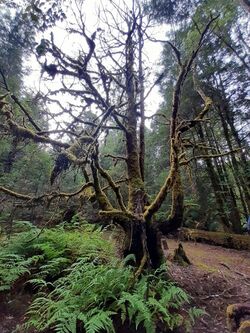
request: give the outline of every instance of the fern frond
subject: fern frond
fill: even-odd
[[[87,316],[88,320],[84,325],[84,327],[86,331],[86,333],[97,333],[102,331],[103,330],[109,333],[115,333],[113,322],[111,318],[111,316],[115,314],[115,312],[109,311],[100,310],[95,308],[94,310],[88,312]]]
[[[56,333],[76,333],[77,331],[77,322],[75,317],[74,316],[67,320],[63,320],[59,322],[59,323],[55,325],[54,329]]]
[[[45,288],[49,285],[53,286],[53,284],[47,282],[43,279],[35,278],[36,279],[31,279],[26,282],[32,285],[33,285],[34,288],[39,289]]]
[[[126,256],[122,261],[125,267],[129,262],[131,263],[134,263],[135,265],[136,261],[136,258],[134,254],[130,254]]]
[[[194,307],[193,307],[191,308],[190,308],[188,312],[190,320],[191,320],[192,324],[194,324],[196,319],[208,313],[205,313],[207,312],[202,309]]]

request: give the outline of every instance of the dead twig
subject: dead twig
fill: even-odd
[[[235,289],[234,285],[233,287],[231,287],[227,289],[223,290],[223,292],[216,294],[209,295],[201,298],[202,300],[206,300],[212,298],[218,298],[224,295],[224,297],[226,297],[225,295],[226,293],[231,291],[231,290]],[[231,294],[230,297],[232,296]]]

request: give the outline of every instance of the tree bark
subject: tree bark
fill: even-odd
[[[139,88],[140,110],[140,127],[139,131],[140,143],[140,156],[139,154],[140,169],[142,180],[144,181],[144,172],[145,150],[145,104],[144,100],[145,96],[144,97],[145,92],[144,83],[143,59],[142,56],[143,48],[144,40],[143,42],[142,23],[142,17],[140,17],[140,23],[138,27],[138,39],[139,47],[138,45],[139,51],[138,49],[139,55],[138,54],[139,68],[139,80]]]
[[[183,225],[184,205],[184,196],[181,178],[180,170],[178,168],[174,182],[174,183],[172,191],[172,198],[171,211],[169,217],[168,215],[168,220],[176,230],[182,226]]]
[[[4,173],[10,173],[12,169],[13,165],[15,161],[16,155],[18,150],[17,145],[18,147],[18,138],[15,137],[12,141],[11,146],[11,148],[8,154],[6,159],[4,161],[3,165],[3,169]]]
[[[220,181],[215,171],[211,160],[209,159],[205,159],[206,167],[207,165],[207,170],[213,189],[218,210],[220,219],[222,225],[225,230],[226,231],[230,230],[230,224],[227,218],[227,216],[224,207],[224,202],[222,194],[222,189],[220,186]],[[197,132],[202,142],[205,144],[205,137],[201,126],[200,123],[198,127],[197,125]],[[208,152],[205,148],[203,153],[208,154]]]
[[[246,205],[248,209],[249,212],[250,210],[250,194],[249,190],[248,185],[244,176],[243,177],[244,172],[243,171],[239,165],[234,154],[231,154],[231,160],[233,168],[232,169],[235,180],[242,188],[244,194],[245,200]],[[223,106],[219,105],[217,108],[221,121],[224,134],[229,150],[233,150],[233,146],[231,141],[228,127],[224,117]]]
[[[216,158],[215,161],[215,165],[218,172],[217,171],[218,176],[221,180],[222,194],[225,198],[225,200],[227,204],[227,208],[229,211],[229,221],[231,222],[233,231],[236,233],[240,233],[242,232],[241,221],[241,217],[238,209],[237,204],[236,196],[234,190],[234,186],[230,181],[228,175],[228,171],[225,165],[225,163],[223,157],[220,157],[218,163]],[[215,146],[219,155],[221,153],[216,139],[212,128],[207,128],[207,125],[206,128],[207,136],[209,139],[210,146],[216,145]],[[210,137],[209,132],[211,132],[212,140],[210,140]]]
[[[125,131],[126,141],[127,158],[126,158],[128,182],[128,209],[136,218],[131,224],[130,230],[128,234],[130,238],[130,242],[128,252],[135,254],[138,268],[138,275],[143,267],[149,267],[151,264],[150,255],[148,249],[148,243],[146,225],[145,220],[143,216],[145,203],[145,193],[144,184],[141,171],[140,158],[140,154],[137,135],[137,116],[136,93],[136,88],[134,70],[134,63],[135,61],[134,56],[133,35],[135,32],[135,27],[134,22],[131,22],[129,28],[126,44],[126,92],[128,104],[126,118],[127,116],[126,133]]]

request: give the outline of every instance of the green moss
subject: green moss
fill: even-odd
[[[204,271],[213,273],[219,271],[215,268],[211,267],[211,265],[207,265],[201,262],[197,262],[199,263],[196,263],[196,266],[200,269]]]
[[[143,190],[144,186],[142,179],[140,177],[136,177],[134,178],[130,181],[130,185],[133,189],[137,189],[138,191],[138,189]]]

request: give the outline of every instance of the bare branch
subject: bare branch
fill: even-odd
[[[23,105],[15,95],[10,93],[10,90],[5,76],[3,71],[0,68],[0,73],[3,79],[3,81],[5,88],[10,94],[9,94],[12,99],[19,107],[28,119],[29,121],[37,131],[41,131],[41,130],[37,124],[35,122]]]
[[[171,47],[173,50],[176,57],[178,63],[181,68],[183,65],[182,61],[181,60],[181,55],[179,50],[169,41],[166,42],[171,46]]]
[[[107,154],[103,156],[105,157],[109,157],[115,160],[122,160],[126,161],[127,159],[127,157],[123,156],[118,156],[110,154]]]
[[[42,143],[49,144],[56,147],[67,148],[71,147],[70,146],[69,144],[54,140],[46,136],[39,135],[39,133],[36,133],[29,129],[18,125],[18,124],[11,119],[11,115],[10,111],[5,110],[3,113],[6,117],[7,119],[6,123],[7,123],[9,129],[14,136],[23,138],[24,139],[31,139],[35,142],[38,143]]]
[[[207,154],[194,156],[191,158],[187,160],[181,161],[180,164],[181,166],[186,165],[193,161],[193,160],[202,159],[208,159],[221,157],[230,155],[236,153],[240,152],[241,150],[241,148],[237,148],[235,149],[227,152],[216,154]]]

